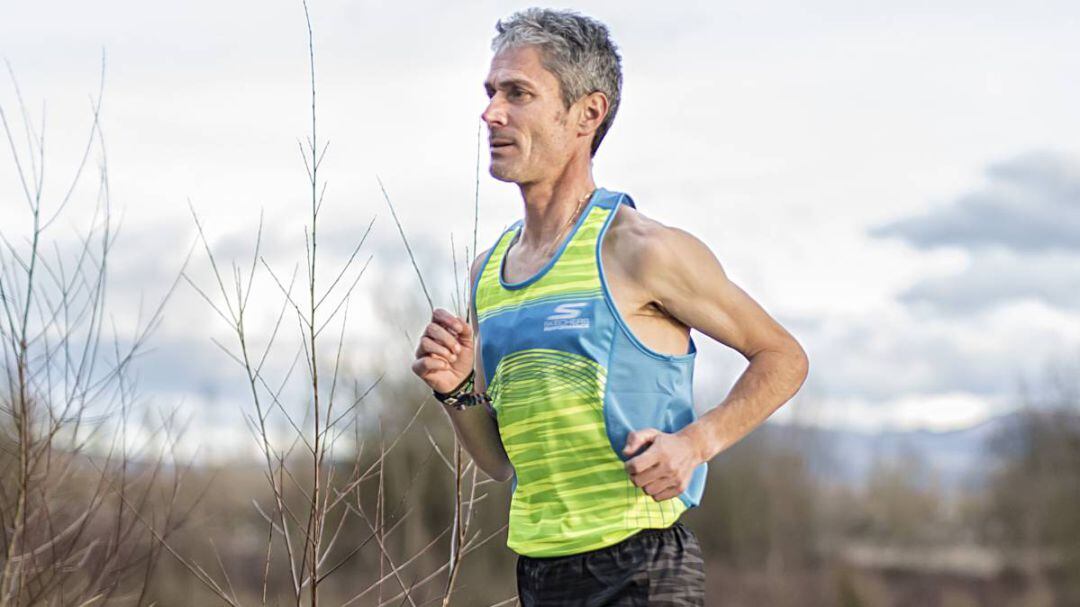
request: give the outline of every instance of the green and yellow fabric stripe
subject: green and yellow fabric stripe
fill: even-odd
[[[508,548],[532,556],[554,556],[592,550],[621,541],[643,527],[670,527],[687,507],[677,496],[658,503],[631,482],[622,460],[613,452],[606,434],[602,406],[606,380],[605,368],[585,357],[557,350],[529,349],[506,356],[500,362],[489,390],[496,408],[501,437],[518,479],[511,503]]]

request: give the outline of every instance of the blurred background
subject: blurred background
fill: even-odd
[[[0,7],[2,150],[0,161],[0,324],[5,370],[0,399],[0,605],[144,605],[514,605],[516,557],[504,545],[510,485],[492,481],[470,464],[437,402],[408,369],[431,305],[463,311],[469,261],[523,212],[517,189],[487,176],[480,116],[495,21],[530,4],[344,1],[281,2],[87,3],[53,0]],[[803,390],[749,437],[712,460],[703,504],[683,516],[706,550],[710,605],[1080,605],[1080,189],[1080,6],[1051,2],[973,2],[577,2],[573,8],[607,23],[623,57],[624,100],[593,165],[598,186],[630,193],[644,214],[695,234],[710,246],[729,276],[800,340],[812,362]],[[695,399],[699,413],[720,403],[747,364],[739,354],[696,333]]]

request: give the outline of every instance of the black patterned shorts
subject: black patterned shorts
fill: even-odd
[[[518,595],[522,607],[658,607],[703,607],[705,603],[705,577],[703,556],[697,539],[690,529],[678,521],[669,528],[645,529],[617,544],[589,552],[559,557],[530,557],[519,554],[517,564]]]

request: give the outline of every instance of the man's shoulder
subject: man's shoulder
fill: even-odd
[[[677,257],[677,250],[685,246],[685,240],[695,238],[683,229],[667,225],[628,205],[621,205],[609,226],[605,241],[608,250],[620,264],[633,268],[646,269],[662,265]]]
[[[494,247],[492,247],[485,250],[475,257],[470,266],[470,284],[474,284],[483,268],[483,266],[489,255]]]

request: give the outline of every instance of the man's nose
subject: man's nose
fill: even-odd
[[[482,120],[487,123],[489,127],[506,125],[506,114],[504,105],[497,94],[490,99],[489,103],[481,116]]]

